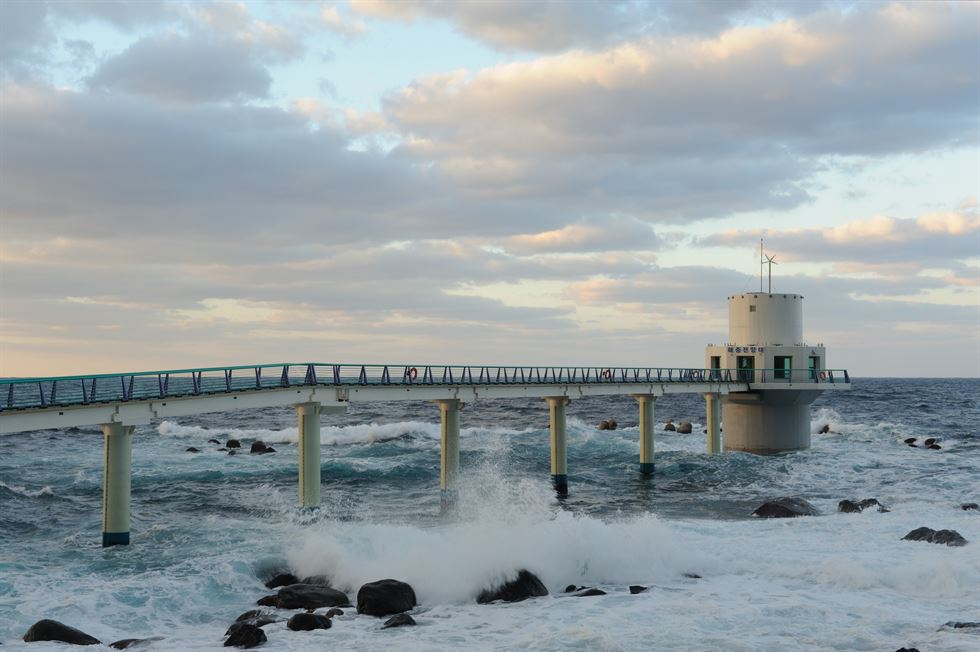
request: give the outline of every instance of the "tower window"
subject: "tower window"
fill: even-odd
[[[756,312],[756,305],[750,305],[749,308],[749,312]]]

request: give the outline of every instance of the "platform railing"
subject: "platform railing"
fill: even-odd
[[[183,397],[312,385],[343,386],[539,385],[577,385],[675,383],[850,383],[847,370],[708,369],[702,368],[595,366],[519,366],[334,364],[328,363],[277,363],[271,364],[75,376],[0,379],[0,410],[29,409]]]

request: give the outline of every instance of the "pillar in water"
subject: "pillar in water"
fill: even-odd
[[[320,499],[321,466],[320,453],[320,404],[315,402],[299,404],[296,406],[299,424],[298,452],[299,456],[298,464],[299,468],[299,504],[305,508],[319,507]]]
[[[569,401],[567,397],[547,397],[550,414],[550,441],[551,463],[551,477],[556,493],[560,496],[568,495],[567,470],[567,452],[565,407]]]
[[[640,453],[640,472],[646,476],[654,473],[654,454],[655,440],[654,429],[655,395],[637,395],[633,397],[638,401],[639,407]]]
[[[440,494],[443,509],[449,509],[454,508],[458,497],[459,455],[459,416],[460,402],[455,399],[438,400],[440,408],[441,422]]]
[[[124,426],[119,423],[101,424],[104,436],[104,480],[103,503],[103,532],[102,541],[103,547],[118,545],[128,545],[130,541],[131,459],[133,426]]]

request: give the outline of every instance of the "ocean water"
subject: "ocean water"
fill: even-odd
[[[824,394],[811,408],[813,431],[829,424],[831,434],[814,434],[811,450],[769,457],[738,453],[705,455],[704,402],[697,396],[669,396],[657,401],[656,475],[638,475],[637,403],[627,397],[582,399],[569,405],[569,498],[558,501],[549,485],[548,406],[540,399],[468,403],[461,415],[461,488],[458,514],[439,514],[439,408],[429,403],[351,404],[349,414],[322,418],[322,509],[310,515],[296,509],[296,414],[288,409],[202,415],[138,427],[133,445],[132,546],[101,549],[102,437],[97,427],[0,436],[0,642],[3,650],[62,650],[63,644],[22,643],[23,632],[39,618],[55,618],[108,642],[129,637],[162,636],[147,650],[221,650],[227,626],[268,592],[262,580],[279,567],[301,575],[326,574],[353,599],[361,583],[391,577],[412,583],[421,604],[412,613],[419,626],[381,630],[381,620],[347,609],[328,631],[292,632],[282,622],[268,625],[265,649],[284,650],[826,650],[979,650],[980,630],[941,630],[946,621],[980,621],[980,511],[962,511],[960,503],[980,502],[980,380],[856,379],[853,391]],[[552,596],[506,605],[476,605],[478,591],[524,566],[541,576]],[[780,496],[803,496],[823,512],[817,517],[763,520],[749,515],[764,500]],[[961,549],[900,539],[919,526],[958,530],[970,543]],[[838,500],[876,497],[892,511],[838,514]],[[693,420],[695,433],[685,436],[660,430],[666,418]],[[566,584],[601,587],[608,595],[583,598],[562,596]],[[241,438],[245,450],[231,457],[207,440]],[[907,447],[902,439],[936,437],[943,450]],[[278,449],[273,455],[248,455],[248,443],[258,438]],[[618,431],[598,431],[594,424],[612,417],[620,423]],[[629,595],[628,584],[651,586],[645,594]]]

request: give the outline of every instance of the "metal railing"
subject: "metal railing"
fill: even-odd
[[[646,383],[850,383],[847,370],[717,369],[692,368],[614,367],[411,365],[365,365],[314,363],[278,363],[272,364],[58,377],[0,379],[0,410],[29,409],[209,395],[233,392],[270,390],[296,386],[392,386],[625,384]]]

